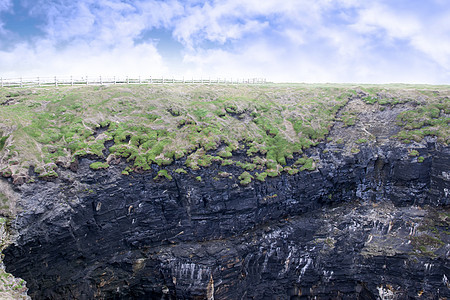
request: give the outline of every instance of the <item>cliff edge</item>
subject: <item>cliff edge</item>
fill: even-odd
[[[35,299],[327,299],[444,299],[450,297],[449,274],[450,171],[449,122],[450,107],[449,90],[444,88],[381,87],[289,86],[268,85],[255,87],[164,86],[107,87],[26,91],[7,103],[8,113],[20,111],[20,121],[3,122],[2,175],[12,186],[3,214],[9,217],[13,242],[4,250],[6,271],[26,280],[30,296]]]

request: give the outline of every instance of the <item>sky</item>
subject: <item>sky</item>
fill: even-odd
[[[212,78],[265,78],[272,82],[343,83],[411,83],[450,84],[450,0],[247,0],[164,0],[0,0],[0,76],[4,78],[46,76],[150,76]]]

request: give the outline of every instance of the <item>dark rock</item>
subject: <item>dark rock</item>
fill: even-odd
[[[12,226],[19,235],[15,243],[4,251],[7,271],[25,279],[33,299],[209,299],[266,299],[404,299],[413,298],[434,299],[450,297],[449,282],[449,254],[448,220],[442,212],[449,213],[446,207],[450,202],[450,148],[432,144],[420,151],[427,159],[422,164],[407,155],[406,149],[386,145],[362,147],[356,156],[346,156],[336,152],[321,154],[321,167],[315,172],[301,172],[293,176],[285,174],[243,187],[235,179],[223,178],[214,180],[216,170],[214,166],[187,174],[173,174],[173,180],[153,181],[158,168],[149,173],[121,176],[122,164],[112,166],[107,170],[89,171],[90,158],[79,158],[75,179],[71,181],[40,182],[20,187],[22,212]],[[220,169],[238,176],[243,171],[228,167]],[[428,244],[424,242],[427,235],[432,235]],[[196,176],[202,176],[202,182],[195,181]]]

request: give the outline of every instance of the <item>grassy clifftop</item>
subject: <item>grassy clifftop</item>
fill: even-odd
[[[124,158],[129,162],[123,173],[149,170],[153,163],[163,168],[177,160],[184,160],[184,167],[175,171],[181,172],[208,166],[214,162],[224,165],[235,165],[242,168],[241,183],[245,184],[254,179],[264,180],[265,176],[275,176],[284,170],[290,174],[315,168],[315,162],[302,154],[304,150],[322,141],[333,142],[327,136],[335,122],[341,122],[347,126],[352,126],[361,110],[337,114],[352,99],[357,99],[376,109],[388,109],[396,105],[411,104],[397,118],[397,124],[402,129],[396,138],[406,143],[431,135],[436,136],[441,143],[449,143],[450,88],[433,86],[394,86],[296,85],[174,85],[101,86],[36,88],[18,89],[0,89],[0,174],[5,177],[12,177],[16,183],[29,181],[29,168],[33,167],[40,177],[47,179],[58,176],[57,165],[69,168],[74,165],[79,157],[97,157],[99,162],[92,165],[91,169],[104,169],[119,158]],[[245,151],[245,156],[235,157],[236,150]],[[161,177],[169,178],[170,174],[161,171]],[[286,162],[300,156],[293,164]]]

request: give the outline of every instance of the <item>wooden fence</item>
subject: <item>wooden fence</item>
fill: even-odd
[[[192,77],[188,79],[184,78],[180,79],[160,77],[161,78],[147,77],[116,77],[88,76],[76,77],[72,76],[60,77],[53,77],[15,78],[0,78],[1,87],[21,87],[44,86],[52,86],[67,85],[71,86],[88,85],[102,85],[125,84],[178,84],[182,83],[187,84],[262,84],[266,83],[266,78],[235,79],[231,78],[202,78],[198,79]]]

